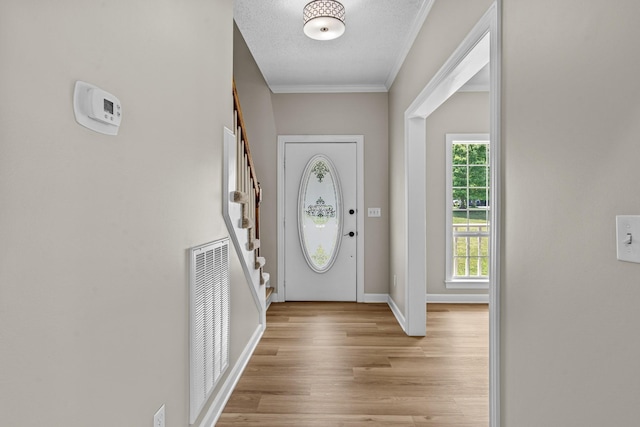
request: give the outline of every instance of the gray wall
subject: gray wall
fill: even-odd
[[[491,4],[493,0],[436,0],[404,63],[389,92],[389,132],[390,204],[393,208],[390,220],[390,248],[390,275],[397,275],[397,286],[390,289],[391,296],[400,310],[404,313],[405,307],[406,291],[405,272],[406,248],[408,236],[406,231],[405,188],[404,112],[446,61]],[[427,272],[433,266],[427,265]]]
[[[640,343],[637,338],[640,321],[640,264],[617,262],[615,248],[615,214],[640,214],[637,162],[640,157],[640,79],[637,30],[640,2],[633,0],[598,2],[541,0],[533,2],[504,0],[503,35],[503,100],[504,194],[502,310],[502,371],[503,425],[508,427],[549,426],[636,426],[640,417]]]
[[[151,425],[154,412],[166,403],[167,426],[188,426],[189,345],[188,248],[229,235],[221,217],[222,129],[232,126],[232,1],[189,1],[113,0],[107,3],[82,1],[32,2],[9,0],[0,3],[0,99],[0,212],[0,426],[33,426],[102,427]],[[72,107],[73,85],[80,78],[114,93],[122,101],[124,116],[118,137],[101,136],[76,124]],[[235,255],[232,260],[231,356],[233,365],[258,325],[258,314]]]
[[[347,94],[273,94],[272,98],[276,121],[277,133],[281,135],[290,134],[364,134],[364,153],[365,207],[379,207],[383,210],[380,218],[365,218],[365,279],[365,294],[387,294],[389,287],[389,216],[388,133],[387,123],[388,111],[388,97],[386,93],[351,93]]]
[[[488,290],[452,289],[446,289],[445,284],[446,270],[445,261],[446,253],[445,249],[446,239],[446,203],[447,199],[446,190],[446,133],[489,133],[489,92],[461,92],[455,94],[428,117],[426,121],[426,169],[427,195],[426,222],[427,248],[427,294],[487,294]]]

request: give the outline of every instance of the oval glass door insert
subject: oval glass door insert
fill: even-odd
[[[298,209],[299,213],[299,234],[303,254],[310,268],[317,273],[324,273],[331,268],[339,252],[342,234],[342,226],[341,215],[342,197],[339,179],[336,169],[330,159],[323,155],[315,155],[308,163],[303,173],[300,186]]]

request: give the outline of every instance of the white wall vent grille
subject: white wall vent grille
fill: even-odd
[[[217,383],[229,364],[229,305],[230,289],[229,266],[229,239],[227,238],[190,249],[190,310],[191,314],[190,337],[190,424],[194,423],[214,389]]]

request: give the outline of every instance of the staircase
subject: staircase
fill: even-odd
[[[260,313],[261,323],[266,325],[266,311],[268,304],[269,274],[263,271],[266,261],[260,254],[260,203],[262,199],[262,192],[257,177],[250,150],[244,121],[236,88],[234,81],[233,86],[234,112],[234,131],[225,128],[224,141],[224,155],[223,188],[225,192],[223,207],[223,215],[233,242],[241,262],[247,281],[252,284],[251,289]]]

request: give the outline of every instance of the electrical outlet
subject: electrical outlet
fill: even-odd
[[[368,208],[368,217],[381,217],[381,208],[370,208],[372,207]]]
[[[165,407],[164,403],[156,413],[155,412],[153,427],[165,427]]]

